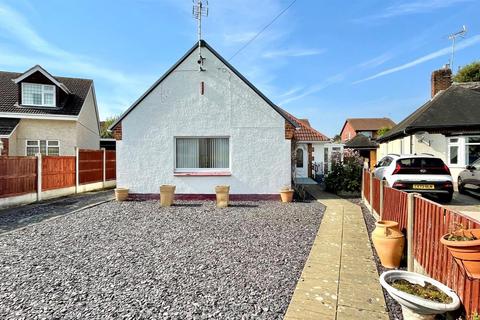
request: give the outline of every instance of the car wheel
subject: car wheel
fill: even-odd
[[[465,188],[462,180],[459,176],[458,181],[458,191],[460,194],[464,194],[466,193],[465,190]]]
[[[447,194],[443,194],[439,195],[439,199],[441,202],[448,203],[452,201],[453,197],[453,193],[449,193]]]

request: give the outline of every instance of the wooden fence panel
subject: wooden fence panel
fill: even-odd
[[[364,183],[364,198],[368,201],[366,202],[370,203],[370,173],[366,170],[363,171],[364,177],[363,181]]]
[[[42,156],[42,191],[50,190],[75,186],[75,156]]]
[[[440,242],[440,238],[450,230],[456,223],[461,224],[467,228],[480,228],[480,223],[457,212],[448,209],[436,203],[424,198],[415,197],[414,228],[414,252],[415,258],[428,275],[452,288],[459,296],[465,308],[467,315],[471,315],[479,311],[480,299],[480,285],[479,280],[469,279],[462,268],[458,266],[449,252]]]
[[[388,187],[384,187],[384,203],[383,220],[390,220],[398,222],[400,230],[405,230],[407,225],[407,202],[408,194],[402,191]]]
[[[5,197],[16,196],[36,192],[37,188],[37,159],[34,157],[0,157],[0,197]]]
[[[380,185],[380,180],[376,178],[373,178],[372,187],[373,192],[372,193],[372,208],[377,212],[375,213],[380,214],[380,189],[381,183]]]
[[[116,152],[111,150],[107,150],[106,153],[106,180],[116,180]]]
[[[81,149],[83,150],[79,150],[79,183],[82,184],[101,182],[103,181],[103,150],[85,150]]]

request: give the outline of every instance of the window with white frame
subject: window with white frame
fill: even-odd
[[[59,141],[55,140],[27,140],[26,143],[26,155],[29,156],[34,156],[39,153],[43,155],[58,156],[60,153],[60,148]]]
[[[450,137],[448,140],[448,165],[453,166],[464,167],[471,164],[480,159],[480,136],[459,136],[457,137]]]
[[[202,171],[225,170],[229,170],[229,160],[230,156],[229,147],[229,138],[211,137],[213,138],[176,138],[175,141],[176,156],[175,161],[175,171]]]
[[[36,84],[30,83],[22,83],[22,105],[26,105],[48,107],[55,107],[55,86],[53,85]]]

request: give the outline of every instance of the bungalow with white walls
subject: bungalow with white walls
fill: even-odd
[[[427,153],[441,158],[449,167],[455,182],[459,173],[468,165],[480,158],[480,83],[452,83],[451,71],[448,67],[432,72],[432,98],[387,133],[378,139],[379,145],[379,159],[389,153],[408,154],[416,154]]]
[[[2,149],[0,155],[15,156],[30,156],[40,153],[44,155],[75,155],[75,148],[92,149],[99,149],[100,134],[99,129],[99,120],[93,80],[52,76],[42,67],[37,65],[23,73],[6,72],[0,71],[0,140],[2,144]]]
[[[290,186],[292,179],[292,140],[298,124],[264,95],[211,47],[203,40],[195,45],[157,81],[110,127],[117,141],[117,185],[128,188],[132,197],[143,198],[158,197],[160,184],[175,184],[178,198],[184,196],[211,197],[216,185],[230,185],[230,192],[234,198],[277,199],[279,190],[284,186]]]

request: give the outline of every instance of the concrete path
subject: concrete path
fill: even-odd
[[[67,214],[85,207],[93,205],[97,203],[114,199],[114,189],[92,192],[73,195],[71,196],[53,199],[27,205],[0,210],[0,234],[7,232],[49,219],[56,216]]]
[[[315,240],[301,276],[284,319],[291,320],[301,320],[316,319],[323,320],[334,319],[338,320],[347,319],[389,319],[374,260],[366,228],[360,207],[348,201],[334,195],[322,192],[318,186],[305,186],[306,191],[327,207]]]

